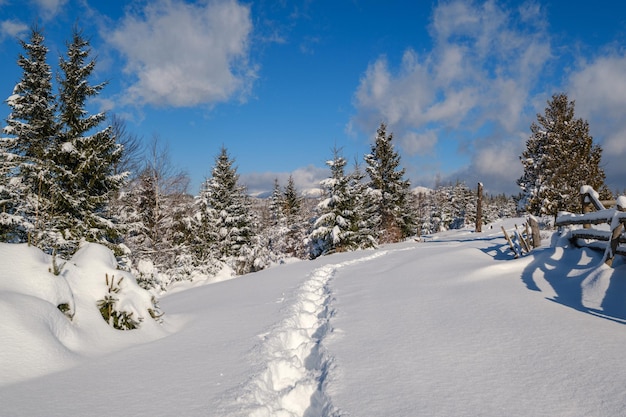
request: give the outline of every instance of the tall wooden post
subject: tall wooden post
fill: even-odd
[[[476,215],[475,230],[477,232],[482,232],[482,211],[483,189],[483,184],[479,182],[478,184],[477,195]]]
[[[537,220],[534,216],[530,216],[528,220],[528,224],[529,224],[531,229],[532,237],[533,248],[537,248],[541,246],[541,237],[540,233],[539,224]]]
[[[620,239],[622,233],[624,229],[624,225],[620,222],[615,226],[612,221],[612,227],[616,227],[612,231],[610,243],[609,241],[605,254],[605,264],[612,267],[613,259],[616,254]],[[626,206],[620,203],[620,200],[618,200],[617,205],[617,213],[626,211]]]
[[[590,198],[587,193],[581,193],[581,198],[582,214],[586,214],[592,212],[594,208]],[[583,224],[583,228],[587,229],[591,228],[591,224],[585,223],[587,224]]]

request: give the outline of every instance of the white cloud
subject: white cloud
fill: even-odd
[[[236,96],[244,98],[256,76],[256,69],[248,62],[249,40],[252,29],[249,6],[243,5],[234,0],[213,0],[205,3],[191,4],[178,0],[160,0],[146,4],[142,14],[127,14],[116,29],[108,36],[108,40],[126,59],[125,72],[136,78],[128,89],[126,98],[128,102],[138,104],[148,103],[157,106],[169,106],[184,107],[228,101]]]
[[[299,192],[309,195],[315,195],[319,192],[320,188],[319,184],[321,180],[328,177],[330,171],[325,167],[318,167],[313,165],[309,165],[297,169],[290,173],[283,172],[279,173],[274,172],[252,173],[247,173],[240,176],[243,184],[245,184],[249,193],[254,194],[272,191],[274,186],[274,180],[278,178],[281,188],[286,185],[290,175],[292,176],[296,187]]]
[[[418,124],[426,120],[424,114],[434,95],[431,82],[422,82],[430,76],[425,65],[419,62],[418,58],[412,50],[407,50],[404,55],[400,72],[396,77],[389,70],[387,59],[384,56],[368,67],[355,96],[357,107],[362,113],[363,119],[370,121],[370,128],[383,120],[392,126],[410,120]],[[371,115],[376,115],[375,120],[371,119]]]
[[[350,124],[366,132],[374,131],[378,122],[385,121],[397,137],[403,138],[399,146],[409,154],[429,154],[436,145],[436,135],[415,132],[438,132],[438,136],[451,134],[456,140],[475,142],[469,147],[458,147],[474,153],[469,157],[500,154],[519,150],[520,133],[528,131],[529,123],[536,111],[533,105],[534,95],[544,80],[546,68],[552,58],[550,37],[547,32],[547,21],[540,6],[534,3],[526,3],[515,9],[509,9],[495,0],[481,2],[460,0],[439,2],[433,11],[429,31],[434,47],[419,56],[411,48],[407,49],[397,69],[392,68],[386,57],[380,57],[366,69],[354,97],[356,113]],[[478,174],[492,175],[496,169],[514,185],[511,169],[505,163],[477,164],[472,169]],[[518,155],[511,154],[507,157],[499,155],[499,161],[513,161]]]
[[[42,17],[46,20],[50,20],[56,17],[65,5],[67,2],[67,0],[31,0],[39,9]]]
[[[475,171],[487,176],[496,177],[507,171],[514,171],[517,177],[521,175],[522,167],[517,156],[504,147],[487,147],[479,150],[476,154],[472,163]]]
[[[568,86],[569,98],[575,100],[576,106],[576,116],[581,117],[589,122],[591,133],[594,137],[594,142],[602,145],[604,169],[609,180],[609,186],[615,189],[623,190],[626,186],[626,165],[623,160],[626,156],[626,119],[623,114],[626,106],[626,54],[610,53],[599,57],[589,62],[583,62],[576,71],[571,74]]]
[[[429,130],[425,132],[419,133],[411,131],[406,132],[399,140],[400,146],[410,155],[431,153],[437,141],[437,135],[435,131]]]
[[[22,35],[28,31],[28,26],[20,21],[10,20],[0,21],[0,40],[4,40],[6,38],[14,38],[18,37]]]
[[[520,191],[516,184],[516,180],[522,175],[523,168],[519,161],[519,156],[522,151],[524,140],[528,137],[519,135],[517,143],[511,143],[504,146],[500,146],[496,143],[489,146],[479,146],[472,155],[471,159],[468,165],[456,171],[449,174],[443,178],[444,182],[449,180],[454,181],[460,179],[465,181],[467,185],[472,186],[479,182],[484,183],[487,193],[499,193],[503,192],[512,193],[516,193]]]
[[[622,154],[626,153],[626,137],[623,132],[626,128],[626,121],[624,117],[624,110],[626,106],[626,56],[613,55],[600,57],[594,61],[581,67],[571,75],[569,88],[571,97],[576,100],[576,112],[590,121],[590,128],[602,135],[605,149],[610,152],[616,152]]]

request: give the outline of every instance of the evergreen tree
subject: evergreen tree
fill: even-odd
[[[302,213],[302,199],[297,190],[292,176],[290,176],[283,191],[277,179],[275,179],[273,190],[268,203],[268,212],[269,218],[262,230],[260,238],[264,241],[263,246],[268,248],[273,262],[283,262],[285,256],[303,258],[307,256],[305,244],[307,228],[307,224]]]
[[[60,131],[52,155],[56,168],[54,188],[52,191],[55,197],[55,218],[51,226],[58,234],[48,243],[63,253],[70,253],[76,250],[79,242],[83,239],[104,243],[115,243],[119,237],[119,231],[112,219],[108,207],[112,192],[119,190],[124,183],[126,173],[115,173],[115,168],[122,155],[122,147],[117,144],[110,126],[98,131],[98,127],[105,119],[105,113],[90,115],[86,109],[87,100],[98,95],[106,84],[90,85],[89,79],[95,68],[95,60],[89,60],[90,49],[89,43],[78,30],[74,29],[71,42],[67,46],[67,57],[60,60],[61,75],[59,79],[60,90],[59,97],[59,115]]]
[[[203,256],[207,256],[211,252],[215,253],[220,260],[231,266],[238,275],[261,269],[266,265],[259,255],[260,249],[250,208],[250,202],[245,193],[245,187],[238,184],[239,178],[233,161],[228,154],[226,148],[222,147],[220,153],[216,158],[211,177],[205,181],[196,202],[195,214],[196,228],[194,249]]]
[[[287,219],[284,213],[284,197],[277,177],[275,178],[273,190],[268,203],[268,218],[261,234],[261,238],[264,242],[270,253],[273,261],[280,261],[287,251],[287,246],[286,237],[289,230],[287,227]]]
[[[362,171],[358,162],[356,162],[353,171],[350,175],[348,193],[354,206],[353,215],[351,219],[351,226],[355,236],[354,240],[357,247],[362,249],[367,248],[376,247],[378,239],[378,235],[377,231],[380,223],[380,217],[378,213],[378,198],[379,194],[372,190],[365,181],[366,174]]]
[[[354,214],[354,202],[349,193],[349,187],[350,177],[345,175],[344,169],[346,165],[346,160],[340,154],[339,150],[335,148],[333,152],[333,159],[326,162],[331,171],[331,176],[321,181],[321,185],[325,197],[317,206],[318,214],[309,237],[310,253],[312,257],[349,250],[356,249],[354,226],[351,222]]]
[[[303,199],[300,195],[297,189],[292,174],[289,177],[282,196],[283,206],[283,212],[285,216],[287,231],[285,238],[285,254],[299,258],[304,258],[306,255],[306,247],[305,243],[307,233],[308,223],[303,214]]]
[[[415,208],[416,222],[417,226],[416,231],[417,236],[420,237],[424,234],[432,233],[432,228],[430,225],[430,195],[433,193],[430,191],[420,191],[416,193],[415,204]]]
[[[367,165],[366,170],[370,178],[369,186],[379,194],[378,212],[381,218],[380,227],[380,239],[381,243],[396,242],[411,235],[414,231],[414,221],[411,209],[412,200],[409,181],[404,179],[405,169],[400,169],[400,156],[394,149],[392,142],[393,134],[386,134],[386,125],[382,122],[378,129],[376,138],[370,154],[365,155],[365,160]]]
[[[282,197],[283,203],[283,208],[284,212],[287,217],[296,217],[300,214],[302,205],[302,198],[299,194],[296,188],[294,179],[292,175],[290,175]]]
[[[30,42],[20,41],[25,54],[20,54],[17,62],[22,70],[22,76],[7,101],[11,111],[3,132],[11,136],[0,138],[0,161],[2,165],[0,175],[0,227],[3,241],[25,242],[28,234],[41,234],[43,220],[51,209],[51,182],[55,180],[51,172],[52,165],[49,155],[50,149],[57,133],[57,125],[55,119],[55,102],[52,90],[52,73],[47,61],[48,48],[45,46],[43,32],[35,27],[31,29]],[[33,243],[38,244],[36,237]]]
[[[451,206],[452,196],[452,189],[451,185],[438,184],[431,195],[431,218],[430,222],[431,226],[431,233],[449,230],[451,224],[453,220],[452,205]]]
[[[574,101],[569,101],[566,94],[556,94],[549,100],[544,115],[537,114],[537,123],[531,123],[531,135],[520,158],[525,171],[517,182],[522,190],[522,204],[526,210],[535,215],[547,214],[556,215],[561,209],[577,213],[580,209],[580,189],[582,185],[590,185],[604,196],[609,193],[605,185],[605,174],[600,166],[602,149],[593,143],[593,139],[589,133],[588,121],[574,117]]]
[[[189,278],[184,270],[179,270],[180,258],[186,256],[188,249],[186,245],[186,230],[184,218],[188,216],[191,203],[187,197],[186,190],[189,178],[183,173],[171,175],[161,167],[148,165],[131,184],[128,191],[122,197],[123,206],[120,216],[124,223],[126,231],[124,242],[132,252],[132,267],[140,284],[145,288],[166,287],[170,282]]]
[[[449,226],[450,229],[461,229],[467,226],[471,226],[475,225],[475,218],[476,212],[475,197],[473,193],[465,183],[458,180],[452,188],[450,195],[450,201],[452,221]]]
[[[270,226],[277,226],[285,223],[284,206],[285,204],[278,178],[275,178],[272,194],[270,197],[269,204]]]

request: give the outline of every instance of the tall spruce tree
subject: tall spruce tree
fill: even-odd
[[[6,241],[22,242],[27,240],[27,235],[33,237],[32,243],[39,244],[36,236],[42,233],[44,221],[51,211],[51,184],[55,180],[51,170],[53,166],[49,153],[58,131],[55,119],[55,98],[52,92],[52,74],[47,59],[48,49],[45,45],[43,33],[38,27],[32,27],[29,41],[19,41],[25,53],[20,55],[17,62],[22,70],[22,76],[7,101],[11,111],[3,131],[11,137],[0,138],[0,162],[2,166],[0,174],[0,224],[2,239]]]
[[[280,262],[280,261],[287,251],[286,236],[288,232],[286,216],[284,212],[284,200],[283,195],[278,178],[275,178],[273,190],[268,202],[268,217],[265,225],[262,229],[261,238],[265,243],[264,244],[268,249],[274,261]]]
[[[452,221],[449,226],[450,229],[459,229],[475,224],[476,212],[475,198],[472,192],[463,181],[457,181],[455,184],[450,186],[451,187],[450,196],[450,204]]]
[[[295,185],[295,182],[291,174],[289,177],[283,193],[283,211],[287,217],[295,217],[299,216],[301,211],[302,205],[302,198],[299,194]]]
[[[380,217],[378,213],[378,198],[379,194],[369,187],[365,180],[366,174],[361,168],[360,164],[356,161],[352,172],[349,177],[349,185],[348,192],[354,205],[353,215],[351,219],[351,226],[355,236],[355,245],[360,249],[375,247],[378,241],[378,227],[380,224]]]
[[[562,210],[576,212],[580,210],[580,189],[582,185],[590,185],[604,196],[608,193],[605,183],[605,175],[600,165],[602,149],[594,143],[589,131],[589,123],[583,119],[574,117],[575,101],[569,101],[566,94],[555,94],[548,102],[544,115],[537,114],[537,123],[531,123],[531,135],[526,144],[526,148],[520,157],[524,170],[522,177],[517,182],[522,190],[522,204],[526,210],[535,215],[555,215]]]
[[[366,171],[370,178],[369,187],[378,192],[378,212],[380,216],[379,237],[381,243],[396,242],[414,233],[414,221],[411,208],[412,200],[409,181],[404,179],[405,169],[400,167],[400,155],[395,151],[392,141],[393,137],[392,133],[386,134],[386,124],[382,123],[378,129],[375,141],[370,154],[365,155]]]
[[[270,226],[278,226],[284,224],[285,220],[284,209],[284,201],[283,196],[279,182],[278,178],[275,178],[273,190],[269,200],[269,220]]]
[[[330,177],[322,180],[320,184],[323,190],[324,197],[317,207],[318,215],[314,222],[312,231],[309,236],[310,253],[312,257],[349,250],[356,249],[354,228],[352,222],[354,215],[355,203],[349,192],[350,177],[345,174],[346,160],[340,155],[340,151],[336,147],[333,151],[333,159],[326,162],[331,172]]]
[[[223,147],[216,158],[211,177],[205,181],[196,202],[196,213],[195,218],[197,231],[194,235],[194,248],[205,256],[212,252],[217,254],[217,258],[229,265],[238,275],[264,268],[265,265],[257,259],[259,247],[253,218],[251,212],[249,199],[245,193],[245,188],[239,184],[239,176],[234,165],[234,160],[229,157],[226,147]]]
[[[122,155],[122,147],[117,143],[110,126],[97,130],[106,117],[104,113],[89,114],[86,108],[88,100],[98,95],[106,83],[91,85],[89,79],[94,70],[96,62],[88,57],[91,51],[88,42],[79,30],[75,28],[72,35],[72,41],[67,44],[67,56],[60,59],[59,94],[59,117],[60,131],[55,145],[53,158],[56,162],[55,201],[55,218],[52,226],[58,233],[49,244],[55,247],[62,253],[70,253],[77,249],[79,242],[84,239],[104,243],[114,243],[119,237],[119,232],[111,218],[108,207],[112,193],[120,188],[124,183],[126,173],[116,173],[115,168]]]
[[[268,203],[268,211],[269,217],[267,222],[261,233],[264,244],[270,251],[272,258],[275,262],[282,262],[285,256],[301,258],[306,257],[305,242],[308,223],[306,222],[302,213],[302,199],[297,190],[292,176],[290,176],[283,191],[276,177],[273,190]]]
[[[308,222],[303,215],[303,199],[297,189],[292,175],[290,175],[282,195],[283,205],[283,210],[285,217],[287,232],[285,238],[285,250],[288,255],[299,258],[304,258],[306,255],[306,248],[305,243],[308,226]]]

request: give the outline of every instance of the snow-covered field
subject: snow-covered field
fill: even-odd
[[[65,282],[47,272],[51,261],[33,248],[0,245],[0,416],[398,416],[626,416],[626,267],[619,258],[612,269],[602,265],[600,253],[549,244],[520,259],[513,260],[497,223],[483,233],[456,231],[427,237],[423,242],[409,242],[283,265],[232,280],[178,289],[162,297],[163,325],[144,318],[141,330],[123,331],[111,329],[98,314],[94,301],[102,291],[104,273],[115,273],[105,251],[92,248],[64,267]],[[73,296],[74,319],[70,322],[56,307],[56,303]],[[138,296],[125,302],[140,316],[147,301]]]

